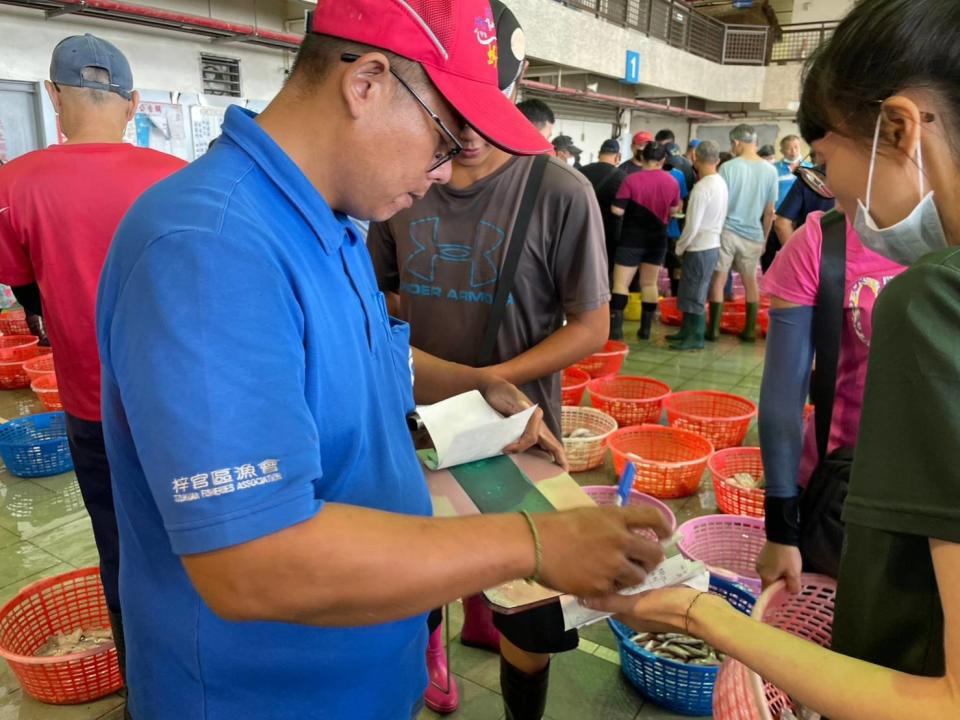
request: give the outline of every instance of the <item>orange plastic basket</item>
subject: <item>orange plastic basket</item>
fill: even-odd
[[[614,375],[619,372],[628,353],[629,349],[625,342],[614,341],[608,341],[600,352],[593,354],[573,366],[586,372],[593,378],[603,377],[609,375]]]
[[[746,448],[736,447],[717,451],[708,462],[708,468],[712,475],[717,506],[724,514],[741,515],[761,518],[765,516],[764,505],[765,493],[763,489],[741,488],[730,481],[733,476],[739,473],[748,473],[756,478],[763,478],[764,474],[760,449],[753,447]]]
[[[55,373],[54,360],[52,354],[45,353],[24,362],[23,369],[31,381],[43,375]],[[40,348],[41,351],[46,348]]]
[[[678,302],[676,297],[666,297],[660,299],[659,304],[660,322],[665,325],[678,326],[682,323],[682,313],[678,307]]]
[[[655,424],[659,422],[662,411],[663,402],[671,391],[668,385],[652,378],[625,376],[611,376],[592,380],[588,386],[592,406],[613,417],[621,427],[646,424]]]
[[[576,367],[571,367],[563,371],[561,384],[562,396],[562,404],[566,406],[579,406],[582,401],[584,393],[591,378],[589,374],[585,371]]]
[[[616,421],[608,415],[592,408],[564,406],[562,410],[562,431],[564,436],[579,428],[587,429],[593,434],[589,437],[575,438],[563,437],[563,443],[571,471],[580,472],[598,467],[603,463],[608,439],[618,426]]]
[[[45,407],[47,411],[55,411],[62,410],[63,406],[59,395],[56,374],[45,374],[35,380],[29,385],[39,400]]]
[[[0,655],[6,660],[25,692],[42,702],[57,704],[85,703],[118,691],[123,686],[115,648],[112,643],[90,650],[60,657],[38,657],[34,655],[52,636],[80,629],[105,629],[111,627],[98,568],[86,568],[39,581],[26,587],[0,610]]]
[[[5,335],[0,338],[0,362],[24,361],[40,354],[37,347],[39,340],[37,337],[30,335]]]
[[[20,308],[16,308],[0,312],[0,332],[4,335],[30,335],[30,330],[26,320],[26,315],[24,310]]]
[[[746,313],[745,309],[731,309],[724,311],[721,320],[721,332],[728,334],[739,334],[744,332],[746,325]],[[765,337],[769,327],[769,311],[762,307],[758,312],[756,329]]]
[[[718,449],[741,445],[753,420],[757,414],[757,406],[748,399],[730,394],[712,391],[686,391],[670,395],[664,402],[669,425],[694,432],[706,438]]]
[[[608,441],[613,457],[616,476],[620,476],[628,461],[632,461],[636,469],[635,490],[660,498],[672,498],[688,496],[696,492],[700,484],[708,459],[713,452],[713,447],[707,439],[688,431],[656,425],[644,425],[624,428],[612,434]]]
[[[776,583],[763,592],[753,609],[752,616],[762,622],[828,648],[832,641],[832,627],[836,581],[822,575],[802,574],[801,579],[801,592],[795,595],[787,592],[783,581]],[[734,659],[729,657],[721,667],[715,687],[713,701],[714,719],[719,720],[777,720],[786,709],[796,710],[787,694]]]
[[[15,360],[13,361],[0,361],[0,390],[9,390],[27,388],[30,384],[30,378],[24,369],[24,360]]]

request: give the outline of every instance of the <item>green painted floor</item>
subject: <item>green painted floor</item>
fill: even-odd
[[[19,479],[4,470],[0,470],[0,601],[6,602],[28,583],[75,568],[96,565],[97,557],[90,525],[73,473],[40,480]],[[579,649],[553,659],[547,716],[552,720],[621,720],[669,718],[676,717],[641,697],[621,676],[615,641],[604,623],[585,629]],[[635,340],[636,323],[625,323],[632,349],[623,369],[624,374],[652,376],[669,384],[673,390],[716,389],[758,400],[763,357],[763,343],[748,347],[729,337],[701,352],[678,354],[667,349],[660,336],[671,329],[655,329],[655,340],[643,344]],[[499,658],[493,654],[463,647],[457,639],[463,616],[459,604],[451,605],[452,667],[458,678],[462,697],[461,708],[451,717],[480,720],[499,720],[504,716],[498,689]],[[43,705],[24,695],[4,662],[0,668],[0,720],[120,720],[122,699],[114,695],[89,705],[60,707]],[[680,522],[715,510],[712,490],[706,481],[693,497],[668,502]],[[0,417],[11,418],[43,411],[30,391],[0,392]],[[577,475],[581,484],[612,484],[614,475],[609,463],[605,468]],[[756,444],[755,426],[748,436],[746,444]],[[420,718],[436,718],[426,710]]]

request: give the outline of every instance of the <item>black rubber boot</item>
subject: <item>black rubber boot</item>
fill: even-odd
[[[119,668],[121,676],[126,683],[126,670],[125,663],[126,659],[125,646],[125,641],[122,617],[121,613],[107,610],[109,617],[115,646],[117,653]],[[124,720],[131,720],[131,716],[125,704],[124,711]],[[122,693],[126,696],[126,689]]]
[[[642,303],[642,307],[641,324],[638,333],[638,338],[642,340],[649,340],[651,336],[652,327],[658,307],[658,303]]]
[[[31,333],[39,339],[38,345],[42,347],[49,347],[50,343],[47,334],[43,317],[38,315],[28,314],[26,320]]]
[[[689,314],[685,313],[683,315],[681,329],[676,333],[665,336],[665,339],[669,342],[681,342],[686,339],[690,332]]]
[[[545,710],[549,680],[549,664],[542,672],[531,676],[514,667],[501,657],[500,679],[505,711],[505,720],[542,720]]]
[[[609,340],[614,340],[618,341],[623,339],[623,334],[624,310],[610,310],[610,323]]]
[[[711,342],[715,342],[719,340],[721,323],[723,312],[723,303],[717,303],[711,302],[709,308],[710,313],[709,324],[705,334],[705,339]]]
[[[682,342],[671,346],[671,350],[684,351],[702,350],[705,346],[705,332],[706,318],[702,313],[698,315],[684,315],[685,319],[690,318],[689,324],[690,332]]]
[[[752,343],[756,342],[756,328],[759,305],[758,303],[746,303],[746,323],[744,331],[739,336],[741,340],[746,343]]]

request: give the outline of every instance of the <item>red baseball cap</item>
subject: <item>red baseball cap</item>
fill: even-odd
[[[640,131],[635,133],[632,140],[632,145],[636,146],[641,145],[647,144],[653,141],[654,139],[653,135],[647,131]]]
[[[441,94],[471,126],[494,145],[511,154],[522,155],[542,154],[552,150],[551,146],[500,90],[498,68],[499,50],[493,13],[488,0],[319,0],[313,13],[310,31],[360,43],[392,52],[420,64]]]

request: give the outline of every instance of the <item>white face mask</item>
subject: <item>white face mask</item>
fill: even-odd
[[[572,156],[566,159],[567,164],[573,167],[576,163],[576,157]]]
[[[872,189],[882,118],[882,112],[877,122],[868,177],[866,205],[859,199],[856,216],[853,225],[865,247],[882,256],[902,265],[910,265],[929,253],[948,247],[946,237],[934,199],[932,190],[924,196],[924,179],[922,149],[918,142],[916,158],[919,172],[919,190],[920,202],[908,216],[896,224],[884,229],[879,228],[870,213]]]
[[[800,163],[802,159],[801,156],[791,157],[784,156],[784,161],[789,164],[792,165]]]

